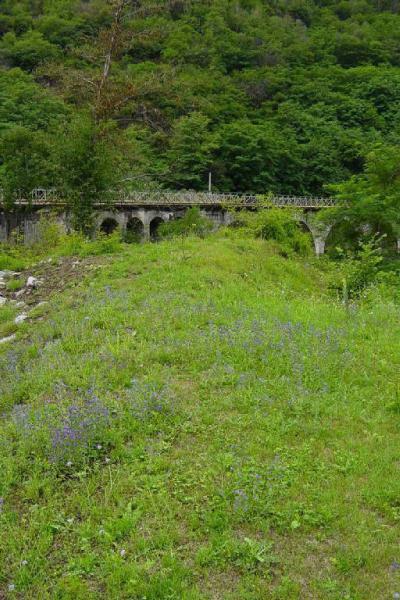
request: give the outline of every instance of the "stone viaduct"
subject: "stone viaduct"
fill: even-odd
[[[93,207],[95,230],[108,234],[119,228],[123,234],[136,239],[148,240],[157,238],[157,229],[161,223],[182,217],[187,209],[194,206],[198,207],[203,215],[210,219],[216,227],[232,223],[232,210],[256,210],[260,205],[260,198],[250,194],[223,194],[217,193],[156,191],[150,192],[117,193],[112,201],[95,203]],[[66,203],[59,199],[55,191],[40,189],[33,191],[30,198],[19,197],[16,201],[12,212],[6,212],[0,199],[0,241],[6,241],[14,230],[18,230],[28,244],[33,242],[38,237],[39,221],[52,213],[67,232],[71,229],[71,220]],[[265,206],[278,207],[293,207],[293,215],[300,225],[312,235],[316,254],[320,255],[324,254],[326,241],[333,225],[322,221],[315,216],[321,209],[335,207],[335,200],[331,198],[319,198],[284,196],[269,196]]]

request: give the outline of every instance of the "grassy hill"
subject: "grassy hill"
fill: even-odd
[[[350,599],[391,598],[400,591],[399,570],[399,368],[400,332],[399,307],[372,294],[347,310],[328,293],[328,276],[318,263],[281,258],[267,242],[214,236],[208,239],[125,247],[115,255],[99,258],[87,268],[85,277],[57,292],[18,329],[16,342],[0,345],[0,598],[253,599]],[[51,265],[43,278],[50,278]]]

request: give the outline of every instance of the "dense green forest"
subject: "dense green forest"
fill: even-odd
[[[92,194],[111,187],[142,188],[150,187],[206,189],[209,170],[217,190],[311,194],[327,193],[329,184],[343,182],[363,172],[370,152],[392,159],[400,139],[400,1],[392,0],[213,0],[156,2],[113,0],[2,0],[0,11],[0,184],[11,199],[13,190],[55,185],[72,195],[83,191],[88,205]]]

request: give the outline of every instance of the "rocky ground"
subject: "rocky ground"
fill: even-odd
[[[65,258],[43,260],[27,269],[20,272],[8,271],[0,271],[0,307],[5,306],[13,307],[17,312],[13,322],[16,326],[32,318],[37,318],[38,308],[42,307],[55,295],[68,288],[76,286],[84,277],[87,273],[101,267],[105,257],[93,257],[78,259],[74,257]],[[15,332],[2,336],[0,331],[0,344],[12,341],[15,337]]]

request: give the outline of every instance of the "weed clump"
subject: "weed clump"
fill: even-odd
[[[205,237],[212,229],[212,224],[210,220],[202,215],[198,208],[193,207],[188,209],[183,217],[161,224],[158,231],[161,238],[187,237],[191,235],[201,237]]]
[[[110,411],[100,399],[93,390],[89,390],[84,397],[66,401],[58,399],[38,407],[30,405],[16,405],[13,409],[11,415],[11,422],[15,438],[19,440],[27,456],[33,453],[61,473],[75,469],[93,459],[98,451],[102,449],[106,443],[106,432],[111,423]]]
[[[298,254],[304,256],[311,252],[310,236],[303,231],[294,217],[292,210],[279,209],[273,208],[261,208],[254,212],[249,212],[243,211],[239,213],[234,213],[234,227],[239,229],[245,235],[266,240],[273,240],[279,245],[280,255],[287,256]]]

